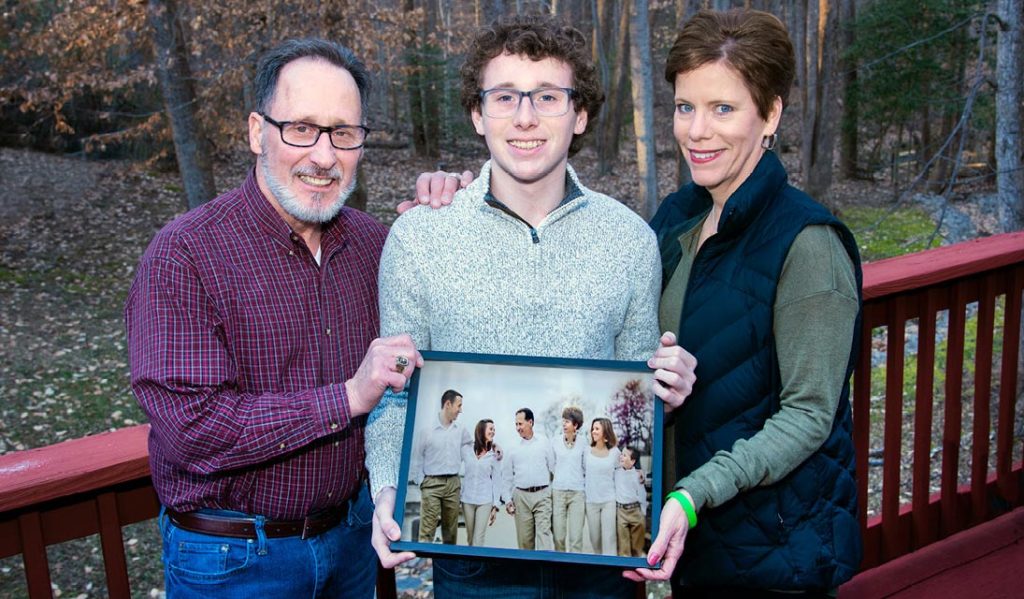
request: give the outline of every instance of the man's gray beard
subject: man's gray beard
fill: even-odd
[[[330,204],[324,204],[324,193],[313,193],[313,205],[309,207],[302,204],[291,190],[290,190],[272,174],[266,154],[265,153],[260,161],[264,177],[270,190],[274,197],[285,212],[301,222],[321,224],[332,220],[341,210],[347,200],[355,189],[357,181],[355,175],[347,188],[339,192],[334,202]]]

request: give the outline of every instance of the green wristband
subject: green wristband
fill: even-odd
[[[666,497],[666,502],[670,499],[675,499],[681,506],[687,517],[688,522],[691,529],[697,525],[697,517],[695,507],[690,499],[684,494],[679,491],[671,491]]]

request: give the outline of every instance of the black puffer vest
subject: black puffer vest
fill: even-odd
[[[674,448],[679,480],[706,462],[719,450],[729,450],[737,440],[752,437],[779,408],[781,385],[773,331],[773,310],[780,273],[793,240],[805,226],[823,224],[836,228],[855,266],[858,291],[862,287],[859,254],[851,232],[820,205],[788,184],[784,168],[773,153],[767,151],[752,174],[725,204],[717,233],[701,246],[692,268],[680,322],[679,343],[698,358],[697,379],[693,393],[675,417]],[[780,482],[743,492],[722,506],[702,509],[698,524],[687,536],[683,558],[676,570],[677,582],[691,586],[725,586],[770,589],[832,589],[852,577],[861,559],[861,542],[856,510],[849,384],[845,383],[830,435],[820,449]],[[667,197],[651,223],[659,237],[666,283],[680,261],[679,235],[695,225],[712,204],[706,189],[690,184]],[[852,371],[854,353],[851,349],[846,381]],[[858,313],[854,344],[860,327]]]

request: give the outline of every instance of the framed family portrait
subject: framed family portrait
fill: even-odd
[[[597,564],[627,567],[647,567],[645,555],[657,531],[662,499],[661,477],[663,410],[653,391],[654,375],[645,363],[423,351],[424,364],[411,378],[395,517],[402,529],[401,539],[391,547],[433,556],[472,556]]]

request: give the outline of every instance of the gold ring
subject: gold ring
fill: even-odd
[[[405,368],[410,364],[408,358],[403,355],[397,355],[395,359],[396,371],[399,373],[403,373]]]

